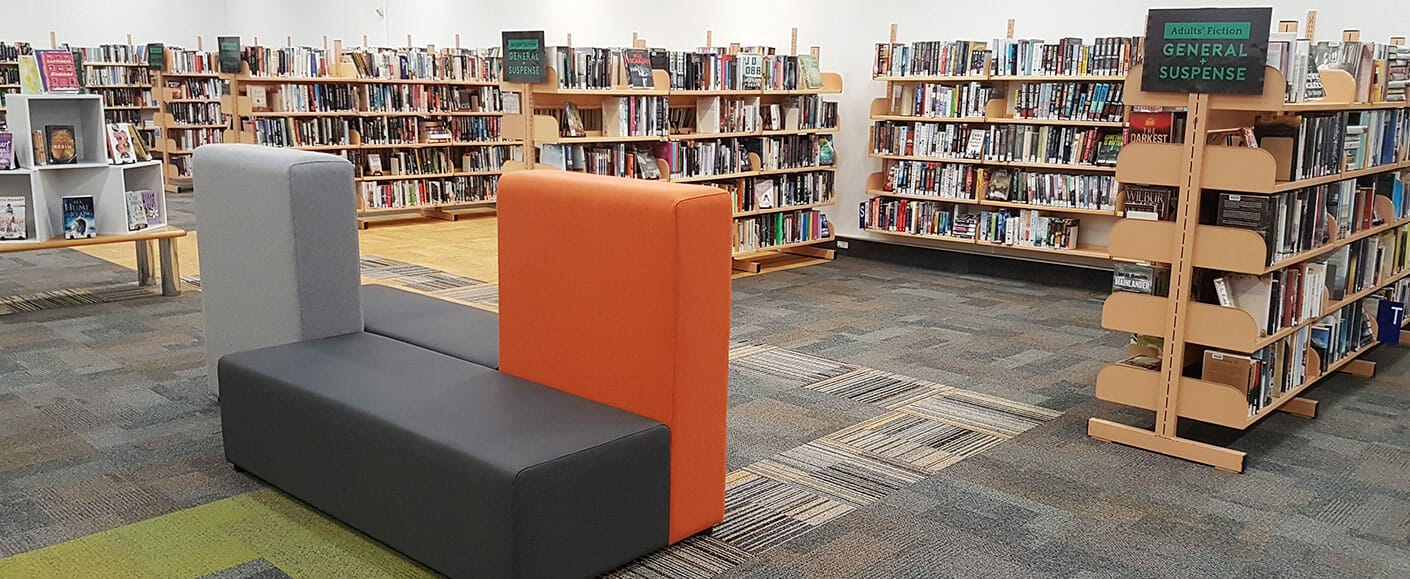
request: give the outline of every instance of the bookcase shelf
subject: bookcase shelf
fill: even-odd
[[[733,252],[733,256],[737,259],[762,255],[791,249],[802,248],[835,241],[835,236],[828,236],[822,238],[800,242],[774,245],[753,249]]]
[[[984,199],[979,201],[980,205],[1003,208],[1044,211],[1077,214],[1108,216],[1117,216],[1116,210],[1090,209],[1082,208],[1023,203]]]
[[[1391,274],[1377,274],[1377,282],[1332,302],[1330,290],[1323,292],[1320,314],[1268,333],[1264,322],[1242,309],[1195,301],[1191,295],[1196,269],[1262,276],[1328,255],[1357,242],[1395,231],[1403,235],[1410,219],[1398,219],[1391,199],[1377,194],[1372,211],[1379,224],[1270,263],[1268,242],[1256,230],[1201,224],[1199,206],[1206,191],[1273,194],[1410,168],[1405,160],[1380,166],[1291,181],[1278,181],[1280,161],[1271,150],[1206,144],[1211,130],[1249,124],[1254,114],[1275,115],[1410,107],[1405,103],[1351,103],[1355,88],[1352,76],[1341,70],[1321,69],[1326,96],[1316,102],[1284,104],[1285,80],[1275,68],[1266,69],[1263,93],[1251,95],[1164,94],[1140,91],[1141,67],[1130,70],[1124,92],[1125,105],[1185,108],[1189,119],[1182,144],[1131,143],[1119,154],[1116,176],[1120,182],[1179,188],[1179,204],[1173,221],[1120,220],[1110,229],[1111,253],[1115,259],[1170,264],[1169,296],[1116,292],[1103,305],[1103,328],[1161,339],[1160,371],[1118,363],[1104,367],[1097,377],[1096,394],[1099,399],[1156,412],[1155,426],[1147,430],[1092,417],[1087,432],[1094,438],[1158,452],[1237,472],[1242,470],[1246,453],[1180,437],[1179,419],[1184,418],[1244,430],[1278,410],[1313,417],[1317,404],[1299,395],[1337,369],[1370,375],[1375,364],[1358,359],[1378,342],[1361,342],[1359,327],[1353,331],[1352,351],[1336,361],[1321,360],[1307,340],[1305,331],[1348,308],[1360,308],[1362,300],[1410,277],[1410,269]],[[1276,345],[1280,354],[1296,344],[1306,348],[1302,383],[1254,385],[1282,392],[1250,414],[1249,394],[1242,388],[1193,377],[1199,370],[1185,358],[1204,349],[1250,355]],[[1338,225],[1331,221],[1326,227],[1334,237]]]
[[[747,217],[767,214],[800,210],[813,209],[836,206],[836,199],[825,201],[826,202],[796,205],[788,205],[764,209],[759,209],[734,213],[733,217]],[[678,182],[680,180],[672,180]]]

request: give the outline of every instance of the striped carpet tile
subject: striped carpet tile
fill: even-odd
[[[925,399],[949,388],[936,383],[872,369],[864,368],[807,385],[805,388],[865,403],[871,404],[892,410]]]
[[[824,442],[833,443],[844,449],[852,449],[891,463],[929,473],[933,473],[965,458],[991,448],[1006,439],[994,435],[983,433],[901,412],[892,412],[824,437]]]
[[[437,296],[497,310],[499,306],[499,284],[483,283],[476,285],[432,292]]]
[[[732,361],[736,366],[783,378],[797,379],[811,382],[830,378],[854,371],[856,367],[794,351],[778,348],[768,348],[757,353],[740,357]]]
[[[1018,435],[1038,425],[1057,417],[1059,413],[1050,410],[966,391],[955,389],[903,406],[900,410],[914,415],[1008,438]]]
[[[132,284],[123,284],[108,287],[67,289],[0,297],[0,315],[6,315],[112,302],[160,295],[154,288],[139,286]]]
[[[646,556],[628,565],[603,575],[607,579],[705,579],[713,577],[741,564],[753,557],[751,553],[709,535],[703,534],[688,538],[676,544]]]
[[[729,355],[729,359],[732,360],[761,353],[767,351],[775,349],[773,346],[754,344],[742,341],[732,340],[730,344]]]
[[[746,552],[757,554],[804,534],[853,510],[853,507],[801,486],[790,484],[745,470],[732,473],[726,479],[726,509],[725,520],[710,532],[709,536]]]
[[[816,440],[747,466],[745,470],[780,481],[807,488],[839,502],[855,507],[869,505],[908,485],[925,478],[929,473],[917,468],[904,466],[891,461],[884,460],[825,439]]]

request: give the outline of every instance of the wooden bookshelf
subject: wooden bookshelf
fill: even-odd
[[[132,36],[128,34],[127,43],[122,45],[108,44],[93,47],[72,49],[83,53],[102,54],[106,51],[110,57],[100,60],[83,59],[79,73],[86,92],[103,96],[105,115],[107,123],[128,123],[138,130],[144,145],[149,151],[157,148],[161,127],[155,117],[158,105],[154,88],[156,84],[154,72],[148,69],[146,60],[146,46],[132,43]],[[120,59],[125,57],[129,60],[115,60],[113,56]]]
[[[830,135],[838,131],[838,125],[779,129],[766,128],[756,116],[754,123],[759,129],[743,131],[699,132],[691,126],[681,133],[635,135],[607,135],[598,127],[587,124],[583,136],[566,136],[561,133],[559,116],[569,102],[580,111],[600,110],[606,97],[660,97],[666,101],[670,109],[695,111],[701,99],[713,98],[753,102],[760,108],[781,104],[788,99],[840,94],[844,88],[841,75],[823,71],[821,86],[807,89],[774,90],[767,87],[752,89],[689,90],[672,88],[670,75],[664,70],[653,70],[653,88],[635,88],[624,86],[596,89],[562,88],[557,70],[550,65],[545,83],[521,86],[522,118],[513,132],[508,132],[514,124],[506,120],[507,136],[526,142],[526,151],[533,151],[535,167],[544,168],[541,146],[627,145],[629,152],[635,146],[654,147],[661,143],[690,143],[731,139],[763,139],[813,135]],[[716,174],[671,176],[671,169],[663,158],[656,161],[662,178],[681,183],[706,184],[735,184],[754,179],[836,171],[836,163],[825,165],[778,168],[763,168],[771,164],[750,152],[744,170],[726,170]],[[833,259],[834,250],[817,247],[834,241],[835,225],[830,224],[826,235],[804,242],[780,244],[735,252],[734,270],[755,273],[770,268],[770,256],[781,254],[820,259]],[[823,200],[813,203],[784,205],[765,209],[736,210],[735,220],[748,220],[797,211],[815,211],[836,206],[836,197],[829,193]],[[787,54],[798,55],[796,42]],[[634,46],[645,48],[644,44],[638,41]]]
[[[905,155],[880,152],[873,140],[874,133],[868,136],[868,156],[881,161],[881,171],[869,177],[866,193],[873,198],[891,198],[952,204],[965,204],[998,209],[1031,210],[1047,215],[1081,218],[1078,249],[1063,249],[1041,246],[1012,245],[944,236],[941,248],[954,249],[954,240],[978,247],[1005,249],[1004,256],[1024,256],[1040,260],[1088,266],[1095,260],[1108,267],[1112,259],[1103,234],[1122,212],[1117,183],[1121,182],[1117,167],[1091,164],[1010,161],[982,156],[931,156]],[[1110,192],[1112,207],[1108,209],[1043,205],[983,199],[986,191],[978,190],[974,199],[955,199],[937,196],[896,194],[886,190],[886,176],[893,166],[906,162],[916,162],[976,166],[983,172],[982,183],[993,171],[1005,169],[1068,175],[1113,175],[1115,181]],[[1006,125],[1024,125],[1038,127],[1066,127],[1099,131],[1098,135],[1123,130],[1128,124],[1123,120],[1071,118],[1033,118],[1022,116],[1009,100],[1021,84],[1049,82],[1123,83],[1128,75],[1006,75],[987,70],[983,74],[874,76],[873,81],[885,83],[885,94],[892,95],[920,84],[937,84],[958,87],[976,83],[993,89],[991,99],[982,104],[983,114],[975,115],[978,110],[964,111],[965,116],[916,116],[895,108],[890,95],[872,100],[869,117],[872,122],[958,124],[980,129]],[[892,24],[889,42],[896,43],[897,26]],[[869,232],[896,234],[882,229],[864,228]],[[930,240],[937,236],[913,235],[917,239]],[[1089,220],[1101,223],[1095,227],[1088,227]]]
[[[160,138],[154,150],[164,157],[168,193],[192,188],[191,155],[204,144],[225,142],[231,131],[229,88],[231,76],[218,73],[218,54],[203,49],[203,39],[198,37],[194,50],[170,44],[164,47],[164,62],[154,78],[154,92],[159,108],[155,115],[156,124],[160,129]]]
[[[1382,268],[1368,285],[1333,302],[1327,290],[1319,314],[1270,332],[1243,309],[1193,301],[1191,291],[1196,269],[1263,275],[1326,256],[1359,241],[1394,232],[1399,245],[1410,232],[1410,218],[1401,218],[1389,198],[1377,196],[1372,210],[1376,225],[1337,238],[1335,221],[1328,225],[1332,237],[1320,245],[1272,262],[1265,239],[1252,230],[1199,224],[1201,196],[1207,190],[1271,194],[1410,168],[1405,158],[1379,166],[1294,181],[1277,181],[1277,158],[1268,150],[1207,145],[1209,130],[1245,124],[1255,114],[1292,114],[1396,108],[1410,110],[1410,103],[1352,103],[1346,72],[1322,69],[1327,96],[1317,102],[1284,104],[1285,81],[1274,67],[1266,70],[1264,93],[1256,95],[1161,94],[1140,91],[1140,67],[1132,69],[1125,91],[1126,106],[1188,106],[1189,118],[1182,144],[1132,144],[1121,151],[1116,173],[1121,182],[1178,187],[1179,201],[1175,221],[1119,220],[1111,229],[1109,250],[1115,259],[1170,264],[1169,296],[1115,293],[1103,304],[1102,327],[1112,330],[1162,338],[1159,371],[1114,362],[1101,370],[1095,385],[1098,399],[1155,412],[1155,427],[1141,428],[1094,417],[1089,419],[1088,434],[1093,438],[1165,454],[1235,472],[1243,471],[1245,452],[1182,437],[1180,419],[1199,421],[1245,431],[1276,411],[1313,418],[1318,403],[1300,396],[1334,371],[1370,376],[1375,363],[1359,359],[1379,342],[1353,343],[1350,351],[1339,360],[1322,360],[1310,344],[1306,345],[1303,381],[1273,396],[1271,403],[1250,405],[1249,394],[1236,387],[1189,376],[1195,361],[1185,359],[1192,346],[1248,355],[1284,342],[1321,321],[1409,277],[1410,268],[1388,272]],[[1374,337],[1376,320],[1369,319]]]
[[[515,120],[504,118],[498,57],[460,48],[458,35],[453,48],[407,46],[390,48],[344,48],[341,41],[324,42],[322,48],[306,48],[315,52],[322,51],[327,73],[322,76],[282,76],[272,73],[251,74],[248,63],[242,63],[242,72],[229,76],[231,89],[221,103],[233,120],[227,141],[284,146],[282,140],[266,139],[265,129],[272,134],[303,122],[328,121],[340,130],[334,135],[303,134],[290,148],[338,155],[349,159],[357,169],[359,227],[366,228],[370,223],[409,218],[459,219],[467,210],[493,208],[498,178],[505,164],[521,160],[528,139],[517,137],[522,131]],[[354,106],[338,110],[284,110],[278,93],[290,84],[331,85],[347,90]],[[463,96],[468,101],[439,110],[415,106],[400,110],[387,110],[376,100],[388,88]],[[428,137],[426,131],[440,129],[452,133],[449,141]],[[459,59],[474,62],[474,68],[451,69],[449,62]],[[398,70],[399,55],[409,55],[407,70]],[[398,171],[391,165],[405,159],[409,166]],[[415,68],[418,57],[425,68]],[[265,101],[256,102],[262,91]],[[360,68],[362,63],[380,62]]]

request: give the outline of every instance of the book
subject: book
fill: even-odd
[[[218,45],[219,71],[222,73],[233,74],[237,74],[241,72],[241,54],[240,37],[236,36],[217,36]]]
[[[21,90],[23,94],[42,94],[44,91],[43,81],[41,76],[37,57],[32,54],[28,55],[23,55],[18,58],[18,65],[20,73],[20,80]]]
[[[148,226],[155,227],[163,225],[160,202],[160,198],[157,191],[149,190],[141,190],[141,196],[143,209],[146,213]]]
[[[81,196],[66,196],[61,198],[65,239],[91,238],[96,237],[97,233],[94,198],[88,195]]]
[[[132,137],[131,126],[127,123],[111,123],[106,126],[107,138],[111,164],[121,164],[136,163],[138,159]]]
[[[1173,221],[1178,204],[1178,188],[1173,187],[1127,184],[1123,184],[1122,189],[1124,197],[1123,205],[1125,218],[1148,220]]]
[[[1006,170],[996,170],[989,174],[987,181],[987,186],[985,194],[985,199],[1000,201],[1008,201],[1010,189],[1012,181],[1012,174]]]
[[[40,78],[45,92],[64,93],[77,93],[81,88],[73,53],[67,50],[34,50],[38,62]]]
[[[36,129],[31,132],[31,136],[33,153],[33,162],[35,166],[48,165],[48,150],[44,130]]]
[[[1162,363],[1160,357],[1142,354],[1136,354],[1118,362],[1120,364],[1136,367],[1148,370],[1160,370]]]
[[[27,239],[26,207],[26,197],[0,197],[0,240],[7,241],[23,240]]]
[[[762,88],[764,72],[763,55],[742,53],[736,56],[740,74],[738,88],[742,90],[758,90]]]
[[[1261,334],[1266,333],[1267,328],[1277,295],[1274,286],[1274,280],[1272,276],[1256,276],[1244,274],[1231,274],[1223,278],[1228,287],[1230,298],[1237,308],[1243,310],[1251,316],[1260,329]]]
[[[367,156],[367,175],[372,176],[382,176],[384,173],[381,156],[379,153],[369,153]]]
[[[1219,193],[1215,225],[1253,230],[1264,238],[1267,248],[1267,254],[1270,260],[1276,255],[1275,217],[1277,213],[1276,198],[1266,195]]]
[[[1170,269],[1169,265],[1143,263],[1115,262],[1113,268],[1113,291],[1136,293],[1157,296],[1167,296],[1168,292]]]
[[[565,114],[564,123],[564,136],[573,137],[585,136],[585,131],[581,115],[577,106],[573,103],[569,102],[564,102],[564,109]]]
[[[627,49],[621,52],[626,69],[629,86],[633,88],[654,88],[654,81],[650,56],[647,50],[641,49]]]
[[[824,166],[833,165],[835,161],[835,153],[832,135],[821,135],[818,140],[818,164]]]
[[[823,88],[823,83],[822,76],[818,59],[810,54],[799,55],[798,61],[804,83],[804,88],[811,89],[819,89]]]
[[[1149,111],[1133,110],[1130,114],[1130,129],[1127,140],[1128,143],[1169,143],[1176,142],[1174,130],[1174,121],[1175,113],[1168,111]]]
[[[774,207],[774,183],[772,179],[756,179],[754,182],[755,198],[755,207],[762,209],[769,209]]]
[[[127,125],[130,141],[133,145],[136,156],[139,161],[151,161],[153,157],[147,148],[138,131],[136,126],[129,124]]]
[[[1124,139],[1122,135],[1118,133],[1112,132],[1103,135],[1097,146],[1096,151],[1095,164],[1101,166],[1116,166],[1118,156],[1124,144]]]
[[[640,178],[651,180],[659,180],[662,176],[654,155],[649,147],[642,146],[635,148],[634,152],[636,159],[636,168]]]
[[[0,171],[15,169],[13,145],[13,134],[5,131],[0,131]]]
[[[249,99],[251,112],[270,112],[268,93],[265,86],[256,84],[251,84],[246,87],[246,94]]]
[[[73,125],[46,125],[44,131],[48,164],[73,164],[78,162],[78,155],[77,142]]]
[[[1204,351],[1201,375],[1203,380],[1232,386],[1245,394],[1249,401],[1251,413],[1257,405],[1259,374],[1257,361],[1249,356],[1211,350]]]
[[[144,229],[149,226],[146,210],[143,204],[142,195],[142,191],[126,191],[125,196],[128,231],[136,231]]]

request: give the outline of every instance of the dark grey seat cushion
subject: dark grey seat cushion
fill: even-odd
[[[499,315],[493,312],[383,285],[364,285],[362,289],[362,298],[364,323],[367,332],[395,339],[491,368],[498,368],[498,333]]]
[[[563,577],[596,575],[668,544],[669,432],[658,422],[395,340],[364,332],[227,355],[219,361],[226,457],[236,465],[442,573],[457,577]]]

